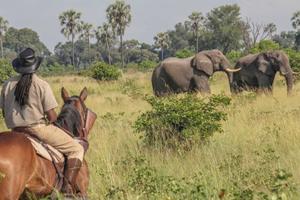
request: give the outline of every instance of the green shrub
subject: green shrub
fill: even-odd
[[[231,63],[236,63],[239,58],[242,57],[242,53],[241,51],[237,51],[234,50],[230,51],[230,52],[226,54],[226,56],[229,60]]]
[[[143,60],[138,66],[139,69],[143,71],[148,70],[150,70],[157,66],[157,62],[149,60]]]
[[[4,59],[0,59],[0,83],[2,83],[6,80],[15,75],[16,75],[15,71],[14,71],[12,66],[10,62],[8,60]]]
[[[92,65],[91,69],[91,73],[92,77],[98,80],[117,80],[121,75],[121,73],[118,68],[112,65],[110,65],[104,62],[96,62]]]
[[[188,49],[182,49],[177,51],[176,50],[175,56],[178,58],[187,58],[192,56],[196,54],[192,51]]]
[[[74,73],[73,66],[71,65],[67,65],[67,66],[59,64],[59,63],[56,62],[52,64],[47,66],[41,66],[41,69],[37,72],[40,74],[44,76],[45,76],[62,75],[70,73]]]
[[[300,52],[292,49],[284,49],[284,52],[288,55],[289,59],[290,65],[294,71],[300,72]]]
[[[278,50],[280,49],[280,45],[277,43],[271,40],[263,40],[261,41],[252,48],[250,49],[250,53],[258,53],[266,51],[274,50]]]
[[[138,132],[143,132],[144,136],[143,138],[146,145],[150,145],[160,147],[176,147],[181,146],[190,148],[192,144],[199,142],[205,141],[216,132],[222,131],[221,125],[221,121],[226,119],[226,113],[219,109],[230,104],[230,98],[221,95],[213,96],[209,98],[199,98],[195,95],[188,94],[182,97],[172,96],[163,98],[149,97],[145,100],[152,106],[152,110],[146,112],[139,116],[134,125],[135,130]]]

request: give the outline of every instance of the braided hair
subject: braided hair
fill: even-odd
[[[16,87],[14,94],[16,102],[22,107],[28,104],[29,92],[31,86],[32,80],[32,75],[34,74],[22,74],[20,79],[17,84]]]

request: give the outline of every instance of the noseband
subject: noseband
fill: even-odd
[[[77,130],[79,134],[79,137],[83,139],[87,139],[88,134],[94,123],[97,117],[96,113],[87,108],[83,101],[77,96],[72,96],[66,100],[64,105],[68,104],[69,105],[73,106],[76,111],[78,111],[81,117],[81,128],[78,130]],[[81,112],[76,108],[75,103],[77,101],[79,101],[81,105],[83,112]]]

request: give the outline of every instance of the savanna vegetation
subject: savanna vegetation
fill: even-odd
[[[296,83],[294,96],[287,98],[285,85],[280,76],[277,77],[273,96],[257,96],[253,93],[244,93],[239,96],[231,97],[227,80],[224,74],[216,74],[211,81],[212,91],[216,98],[227,105],[216,110],[209,108],[207,111],[212,123],[215,119],[220,125],[211,132],[203,129],[196,134],[211,133],[203,136],[207,139],[190,145],[163,148],[147,144],[145,140],[145,132],[137,132],[135,124],[142,114],[153,110],[147,99],[152,96],[149,73],[127,71],[118,81],[98,81],[88,77],[72,76],[55,76],[46,78],[53,88],[56,97],[61,105],[60,90],[62,86],[68,88],[72,94],[76,94],[82,89],[82,85],[87,86],[89,93],[87,105],[97,112],[99,117],[90,135],[90,148],[86,156],[90,167],[91,177],[89,191],[90,199],[219,199],[255,199],[298,199],[300,174],[299,169],[300,162],[299,155],[299,128],[298,118],[300,110],[298,106],[300,86]],[[184,119],[183,113],[188,114],[189,107],[199,108],[203,99],[207,102],[208,97],[202,97],[198,95],[198,103],[194,105],[179,104],[179,107],[174,107],[173,115],[169,118],[165,114],[164,118],[176,121],[175,110],[182,111],[176,116],[180,120]],[[227,115],[219,120],[213,117],[219,112]],[[188,102],[194,98],[183,95],[178,99],[184,99]],[[197,111],[191,110],[190,115],[197,116]],[[177,98],[172,97],[168,102],[174,103]],[[5,123],[1,122],[1,130],[5,129]],[[200,127],[208,122],[204,118]],[[186,134],[190,136],[196,138],[194,134]],[[214,127],[211,122],[208,127]]]
[[[300,71],[300,12],[291,13],[291,22],[294,29],[277,33],[275,23],[261,24],[252,21],[248,18],[242,19],[239,6],[235,4],[217,7],[206,13],[195,11],[185,21],[177,23],[172,30],[167,30],[156,35],[152,45],[135,40],[124,40],[124,34],[132,19],[130,6],[123,1],[115,1],[106,9],[107,21],[97,27],[81,20],[83,14],[74,10],[67,10],[57,17],[62,28],[61,32],[69,41],[56,44],[53,53],[47,49],[35,31],[28,28],[17,29],[9,26],[9,22],[0,16],[0,37],[1,57],[0,82],[15,74],[9,66],[10,60],[26,47],[31,47],[45,59],[39,73],[50,83],[61,106],[60,89],[63,85],[73,94],[77,94],[85,85],[89,92],[87,105],[98,114],[98,119],[90,135],[90,148],[86,156],[89,164],[91,177],[89,191],[90,199],[194,199],[239,199],[243,200],[258,199],[299,199],[300,172],[299,125],[298,120],[300,113],[299,105],[300,87],[296,81],[293,95],[287,99],[284,82],[280,76],[276,77],[273,96],[260,96],[247,92],[237,96],[231,96],[226,77],[217,73],[210,81],[213,95],[205,97],[198,95],[182,95],[161,99],[153,97],[150,78],[152,70],[160,60],[172,56],[183,58],[191,56],[196,52],[207,49],[220,49],[233,63],[243,55],[276,49],[281,49],[287,53],[294,71]],[[1,120],[1,130],[5,130],[5,123]]]

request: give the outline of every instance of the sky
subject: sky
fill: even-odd
[[[242,18],[248,18],[257,23],[268,23],[272,22],[276,24],[278,32],[283,31],[292,30],[290,19],[295,12],[300,9],[300,0],[126,0],[131,6],[132,20],[129,27],[126,30],[125,39],[134,39],[151,44],[153,44],[153,37],[159,32],[163,32],[174,29],[176,23],[185,21],[193,11],[201,12],[205,15],[212,9],[219,6],[227,4],[236,4],[240,5]],[[70,9],[74,9],[82,13],[82,20],[86,22],[91,23],[96,27],[107,21],[105,9],[115,1],[111,0],[0,0],[0,15],[9,21],[10,26],[21,28],[27,27],[32,29],[39,33],[41,41],[45,43],[49,50],[53,51],[54,47],[57,43],[66,41],[66,39],[60,32],[61,28],[57,17],[64,11]]]

